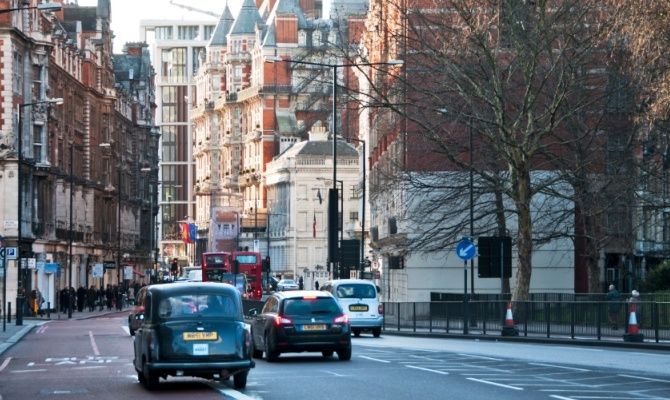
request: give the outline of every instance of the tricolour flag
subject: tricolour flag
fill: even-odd
[[[319,201],[319,204],[322,204],[322,197],[320,191],[320,189],[317,189],[317,197]]]
[[[187,223],[181,222],[180,225],[182,240],[185,243],[189,243],[190,239],[189,234],[190,236],[189,224]]]
[[[313,238],[316,238],[316,220],[315,213],[314,213],[312,229],[313,229]]]

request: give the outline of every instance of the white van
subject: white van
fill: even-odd
[[[375,338],[380,336],[384,320],[383,313],[383,306],[379,301],[377,288],[375,284],[369,280],[355,279],[341,279],[337,280],[328,281],[321,286],[321,290],[330,292],[337,300],[344,311],[348,316],[352,332],[355,336],[359,336],[362,331],[371,331]]]

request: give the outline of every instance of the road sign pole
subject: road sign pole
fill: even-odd
[[[3,332],[7,331],[6,330],[7,314],[6,287],[7,265],[7,252],[4,246],[4,238],[0,237],[0,241],[1,241],[0,245],[2,246],[3,276],[3,281],[2,304],[2,312]]]
[[[467,270],[467,260],[464,260],[464,269],[463,267],[464,275],[464,296],[463,300],[464,304],[463,321],[463,334],[465,335],[469,334],[468,324],[469,318],[469,303],[468,299],[467,280],[468,275]]]

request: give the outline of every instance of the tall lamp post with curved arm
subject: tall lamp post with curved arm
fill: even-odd
[[[52,105],[50,104],[63,105],[63,98],[52,98],[18,105],[18,133],[17,148],[18,152],[17,159],[18,163],[17,174],[18,191],[17,216],[18,221],[17,234],[17,244],[19,254],[17,268],[17,288],[16,311],[16,325],[19,326],[23,324],[23,308],[25,303],[25,299],[22,264],[21,247],[22,241],[23,197],[23,175],[22,171],[24,162],[23,153],[23,109],[27,107],[31,107],[35,105],[43,104]]]
[[[391,60],[384,62],[371,62],[333,64],[307,61],[286,59],[277,56],[264,58],[266,62],[283,62],[329,68],[333,69],[332,70],[332,132],[333,144],[332,149],[333,165],[332,188],[330,191],[333,195],[329,193],[328,220],[335,223],[338,220],[337,215],[337,200],[333,205],[331,199],[338,199],[337,178],[337,86],[338,68],[373,66],[380,66],[384,65],[393,66],[403,66],[404,60]],[[339,260],[339,245],[337,237],[337,230],[329,226],[328,233],[328,237],[329,263],[334,266]],[[337,223],[332,224],[337,226]]]

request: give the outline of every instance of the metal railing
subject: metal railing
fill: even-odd
[[[630,315],[628,302],[612,303],[604,301],[520,301],[511,303],[514,325],[521,336],[534,337],[605,340],[615,338],[620,340],[626,329]],[[464,303],[460,301],[437,301],[439,302],[384,303],[385,323],[384,330],[389,331],[452,333],[464,333]],[[469,312],[468,333],[474,335],[500,335],[504,326],[509,300],[490,301],[478,300],[468,302]],[[636,304],[636,318],[640,332],[644,334],[645,340],[662,341],[670,341],[670,302],[645,301]]]

